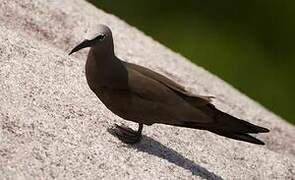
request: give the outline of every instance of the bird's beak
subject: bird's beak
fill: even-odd
[[[86,40],[88,39],[85,40],[81,43],[72,49],[70,53],[68,54],[70,55],[75,52],[87,47],[91,47],[93,43],[91,40]]]

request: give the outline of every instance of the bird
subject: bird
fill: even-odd
[[[90,47],[85,67],[85,71],[87,82],[90,88],[105,106],[112,112],[123,119],[138,123],[138,129],[134,130],[124,125],[115,124],[113,128],[109,131],[124,143],[133,144],[140,142],[142,138],[143,125],[163,124],[167,125],[193,129],[204,130],[232,139],[260,145],[264,145],[264,142],[249,134],[266,133],[270,131],[266,128],[258,126],[233,116],[216,108],[212,102],[212,96],[207,96],[195,95],[187,91],[183,86],[164,76],[152,70],[142,66],[124,61],[119,58],[115,55],[113,37],[111,29],[107,25],[100,24],[97,29],[97,33],[92,39],[86,39],[72,49],[69,54],[70,55],[84,48]]]

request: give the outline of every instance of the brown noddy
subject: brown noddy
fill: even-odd
[[[260,127],[230,115],[217,109],[211,102],[209,96],[202,96],[192,95],[184,89],[184,87],[178,84],[162,75],[144,67],[134,64],[122,61],[115,54],[112,33],[110,29],[104,25],[100,25],[96,37],[90,40],[85,40],[74,48],[69,55],[83,48],[90,47],[86,64],[86,76],[89,87],[94,92],[107,108],[117,115],[124,119],[138,123],[139,127],[137,132],[127,127],[116,125],[112,132],[123,142],[132,144],[140,141],[142,134],[143,125],[150,125],[157,123],[209,131],[219,135],[234,139],[251,143],[263,145],[265,143],[248,134],[250,133],[265,133],[270,131],[266,128]]]

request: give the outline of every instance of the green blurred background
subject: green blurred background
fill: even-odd
[[[155,0],[143,0],[139,1],[133,0],[118,1],[112,0],[88,0],[98,7],[121,18],[130,24],[136,27],[168,47],[180,53],[188,58],[198,65],[202,66],[228,82],[241,91],[292,123],[295,123],[294,103],[295,97],[295,0],[222,0],[185,0],[181,1]]]

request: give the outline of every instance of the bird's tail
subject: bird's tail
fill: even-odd
[[[204,129],[219,135],[237,140],[243,141],[256,144],[264,145],[264,142],[263,142],[248,134],[249,133],[257,134],[258,133],[264,133],[269,132],[269,130],[265,128],[258,126],[232,116],[217,109],[212,104],[208,104],[208,105],[198,108],[201,110],[206,114],[211,117],[214,121],[215,122],[203,124],[192,122],[185,122],[182,126],[190,128]]]
[[[219,135],[233,139],[241,141],[243,141],[251,143],[261,145],[263,145],[266,144],[262,141],[248,134],[244,133],[231,133],[223,131],[213,130],[211,130],[209,131]]]

